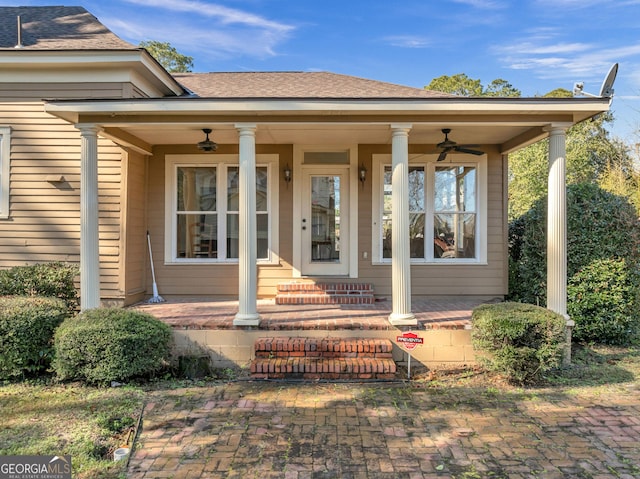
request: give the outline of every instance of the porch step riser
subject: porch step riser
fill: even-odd
[[[291,282],[289,283],[280,283],[277,287],[277,294],[275,300],[276,304],[281,305],[324,304],[375,304],[375,299],[372,285],[363,283],[303,283]]]
[[[336,295],[320,294],[316,295],[312,294],[291,294],[281,295],[279,294],[275,299],[275,303],[279,305],[329,304],[375,304],[375,299],[373,295]]]
[[[396,365],[392,357],[393,346],[390,340],[382,339],[348,338],[283,338],[260,338],[255,343],[255,358],[251,364],[251,375],[256,378],[330,379],[353,380],[372,379],[394,379],[396,371]]]
[[[395,378],[396,368],[395,362],[391,359],[357,358],[316,358],[304,357],[298,358],[256,359],[251,366],[252,377],[266,379],[328,379],[339,380],[385,379],[390,380]]]
[[[305,292],[309,293],[334,292],[332,293],[338,292],[347,293],[353,291],[360,291],[373,293],[373,288],[371,284],[365,283],[309,283],[289,282],[287,283],[280,283],[277,287],[278,292]]]

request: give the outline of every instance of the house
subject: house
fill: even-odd
[[[55,260],[79,262],[81,306],[84,310],[104,304],[130,305],[152,294],[146,232],[152,239],[157,281],[163,295],[199,295],[238,299],[237,326],[259,325],[257,298],[274,297],[279,283],[336,281],[373,284],[376,293],[392,299],[391,325],[415,325],[411,298],[449,296],[504,297],[508,290],[507,211],[507,168],[511,152],[549,136],[548,306],[566,316],[565,132],[570,126],[609,109],[610,98],[461,98],[441,93],[326,72],[238,72],[169,74],[144,50],[121,40],[82,7],[0,7],[0,267]]]

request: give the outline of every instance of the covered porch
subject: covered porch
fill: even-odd
[[[547,242],[547,307],[566,316],[565,132],[570,126],[608,109],[609,99],[553,99],[456,98],[419,90],[370,93],[359,79],[355,88],[309,97],[310,78],[304,75],[305,90],[293,98],[284,91],[274,98],[260,98],[248,82],[244,97],[231,97],[203,89],[200,97],[99,101],[53,101],[46,104],[47,111],[76,125],[82,137],[81,172],[81,275],[82,309],[100,306],[99,202],[98,137],[106,137],[140,158],[129,163],[140,172],[124,176],[131,186],[136,179],[147,189],[137,202],[161,257],[154,262],[163,294],[235,297],[231,325],[254,333],[277,322],[259,301],[273,293],[278,282],[291,280],[367,282],[388,300],[377,312],[385,332],[402,327],[420,328],[429,322],[422,319],[418,297],[460,296],[504,297],[508,291],[508,159],[510,152],[549,137],[549,182]],[[218,146],[207,151],[199,151],[203,133],[212,131]],[[352,312],[342,306],[336,315],[363,328]],[[141,239],[144,230],[132,221],[125,237]],[[192,236],[185,233],[197,216],[202,227]],[[122,259],[125,266],[136,260],[141,271],[144,267],[140,256]],[[315,314],[315,308],[304,307],[300,315]],[[202,239],[192,243],[192,237],[206,237],[206,249]],[[305,331],[304,320],[293,329]],[[453,131],[459,144],[446,136]]]

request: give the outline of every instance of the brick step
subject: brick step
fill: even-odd
[[[373,294],[373,285],[368,283],[322,283],[300,282],[287,282],[277,284],[277,291],[283,293],[285,292],[294,293],[298,292],[303,293],[316,293],[337,294],[335,293],[347,294],[350,292],[368,292]]]
[[[301,304],[371,304],[376,303],[372,284],[362,283],[321,283],[299,282],[278,283],[277,290],[277,294],[275,300],[276,304],[284,305]]]
[[[281,305],[290,305],[333,304],[375,304],[375,299],[373,295],[328,295],[306,294],[297,294],[295,295],[278,295],[275,299],[276,304]]]
[[[313,379],[344,380],[383,379],[390,380],[395,379],[396,369],[396,363],[390,358],[373,358],[365,357],[343,358],[305,357],[287,357],[285,358],[256,358],[251,364],[251,376],[257,379]]]
[[[276,338],[260,338],[254,343],[255,357],[251,364],[251,375],[255,378],[267,378],[280,379],[284,378],[305,379],[332,379],[351,380],[374,379],[395,379],[396,366],[392,356],[393,345],[390,340],[374,338],[304,338],[278,337]]]
[[[303,356],[332,358],[339,357],[355,357],[392,358],[393,344],[388,339],[347,338],[333,338],[283,337],[267,338],[256,339],[254,346],[256,357],[299,357]]]

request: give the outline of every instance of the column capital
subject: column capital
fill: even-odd
[[[102,127],[94,123],[79,123],[74,125],[76,129],[80,131],[82,135],[96,135],[102,131]]]
[[[555,122],[544,126],[543,131],[551,133],[566,132],[566,130],[570,128],[573,124],[574,123],[568,122]]]
[[[247,132],[251,131],[255,132],[257,128],[257,124],[253,123],[237,123],[233,126],[240,132]]]
[[[394,132],[404,132],[408,133],[412,128],[413,125],[409,123],[392,123],[391,122],[390,127]]]

